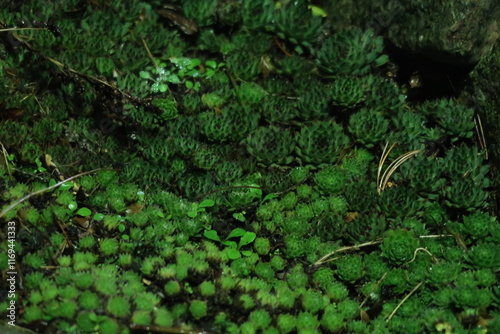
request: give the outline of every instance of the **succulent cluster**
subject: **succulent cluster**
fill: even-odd
[[[485,154],[474,141],[474,111],[450,97],[409,104],[398,85],[381,72],[388,61],[381,37],[357,27],[333,32],[327,15],[308,1],[205,1],[183,0],[161,8],[160,1],[138,1],[122,7],[118,2],[99,7],[93,2],[69,1],[51,4],[39,1],[11,2],[0,9],[8,29],[27,21],[30,29],[3,31],[0,43],[0,142],[2,149],[0,168],[0,270],[8,271],[6,222],[15,222],[18,237],[14,248],[24,283],[17,288],[18,324],[44,332],[91,333],[125,333],[130,331],[244,333],[435,333],[500,332],[500,291],[497,277],[500,255],[500,226],[487,209],[491,183]],[[0,314],[4,314],[10,299],[0,293]]]

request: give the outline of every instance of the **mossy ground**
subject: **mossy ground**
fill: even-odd
[[[336,32],[328,18],[313,15],[305,1],[276,4],[271,1],[204,1],[184,0],[164,9],[158,1],[89,2],[71,1],[53,5],[38,1],[12,2],[2,7],[3,27],[30,27],[1,33],[0,139],[3,154],[0,160],[2,213],[2,249],[0,265],[4,278],[8,271],[8,221],[15,226],[17,324],[45,333],[127,333],[132,332],[179,333],[181,328],[214,333],[495,333],[500,328],[498,274],[500,263],[500,226],[488,211],[489,167],[475,132],[474,111],[449,95],[411,103],[406,98],[407,90],[386,75],[393,67],[377,33],[356,28]],[[73,175],[77,178],[46,191],[42,190]],[[1,309],[5,311],[10,300],[2,293]]]

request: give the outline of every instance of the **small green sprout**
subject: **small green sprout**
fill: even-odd
[[[233,218],[234,218],[242,222],[245,222],[246,220],[246,216],[245,218],[246,211],[241,211],[243,212],[233,213]]]
[[[253,254],[253,252],[249,250],[241,250],[242,247],[251,243],[256,239],[256,233],[247,231],[241,228],[237,228],[232,230],[225,240],[221,240],[217,233],[217,231],[213,230],[205,230],[204,235],[208,239],[216,241],[223,245],[227,246],[226,251],[229,259],[233,260],[239,258],[243,255],[245,256],[249,256]],[[229,239],[234,238],[240,238],[238,243],[235,241]]]
[[[192,205],[191,209],[188,213],[188,216],[192,218],[194,218],[196,217],[198,213],[205,212],[207,207],[213,207],[215,203],[213,200],[209,199],[207,199],[198,204],[196,203],[192,203]]]

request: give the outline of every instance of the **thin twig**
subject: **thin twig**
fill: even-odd
[[[386,187],[388,182],[393,173],[397,170],[396,169],[413,156],[421,152],[421,150],[415,150],[406,153],[400,156],[393,161],[384,172],[382,176],[381,184],[380,184],[379,188],[382,192]]]
[[[397,311],[408,298],[424,283],[422,282],[420,282],[406,295],[396,307],[391,314],[387,317],[386,322],[390,321],[390,320],[394,315]]]
[[[89,171],[85,172],[72,176],[53,185],[39,190],[29,194],[11,204],[0,213],[0,218],[1,218],[9,211],[18,205],[32,197],[36,195],[40,194],[58,187],[63,184],[70,181],[82,176],[93,173],[97,171],[104,170],[104,168],[99,168]]]
[[[479,143],[481,147],[485,152],[485,159],[488,160],[488,151],[486,143],[485,136],[482,124],[481,119],[479,115],[476,115],[476,117],[474,119],[476,130],[478,137]]]
[[[156,69],[158,66],[155,60],[155,59],[150,51],[150,50],[145,40],[141,36],[141,40],[145,48],[149,58],[150,58],[152,62]]]
[[[382,276],[377,282],[373,288],[365,298],[361,304],[360,304],[359,308],[361,309],[363,306],[368,300],[368,299],[373,292],[377,289],[385,278],[387,274],[387,272],[385,272]]]
[[[326,262],[328,262],[331,260],[326,261],[327,258],[339,252],[341,252],[351,250],[356,250],[362,247],[364,247],[378,244],[382,242],[381,240],[374,240],[376,241],[372,241],[356,245],[343,247],[340,248],[325,255],[313,264],[315,265],[313,266],[318,266]]]

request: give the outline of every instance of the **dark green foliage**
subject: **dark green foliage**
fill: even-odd
[[[295,107],[292,101],[283,97],[277,96],[270,96],[265,98],[260,109],[264,119],[271,123],[285,123],[291,120],[296,116],[296,112]]]
[[[305,1],[176,1],[163,9],[158,1],[98,6],[93,2],[13,1],[0,9],[6,28],[49,24],[46,29],[4,30],[0,44],[0,112],[0,141],[4,149],[0,170],[3,207],[64,177],[75,176],[70,184],[34,195],[0,217],[16,225],[16,257],[24,288],[17,291],[19,324],[38,331],[118,333],[132,331],[130,323],[175,331],[184,329],[225,333],[399,333],[495,331],[500,295],[496,276],[499,263],[500,228],[486,208],[491,176],[484,152],[473,144],[472,110],[449,99],[407,104],[398,83],[382,75],[387,58],[383,53],[381,38],[357,28],[336,32],[330,4]],[[385,190],[377,192],[378,164],[384,142],[397,143],[388,160],[412,150],[423,150],[397,168]],[[244,234],[213,243],[206,238],[207,231],[223,236],[239,230]],[[0,268],[7,270],[9,245],[1,237]],[[101,167],[106,169],[80,177],[76,174]],[[53,23],[63,33],[59,38],[51,31]],[[195,20],[198,32],[189,29]],[[4,310],[8,300],[0,302]]]
[[[475,212],[470,215],[464,216],[463,219],[463,231],[467,234],[474,239],[482,239],[487,236],[489,232],[492,228],[494,223],[496,223],[496,219],[487,213],[483,212]]]
[[[484,268],[492,268],[497,267],[500,263],[500,246],[496,244],[486,243],[480,243],[468,250],[466,257],[468,261],[473,267],[481,269]]]
[[[347,76],[343,76],[335,79],[335,80],[329,89],[328,88],[329,94],[333,102],[333,105],[338,106],[349,108],[352,108],[361,103],[365,100],[365,87],[364,80],[356,77]]]
[[[276,66],[276,70],[278,74],[287,75],[293,77],[298,77],[309,73],[313,70],[313,65],[304,59],[304,58],[292,55],[293,56],[283,58],[277,62]]]
[[[288,131],[275,127],[259,127],[247,137],[246,142],[248,151],[251,155],[255,156],[258,161],[267,165],[278,164],[288,164],[291,160],[290,154],[293,151],[294,145],[293,139],[291,135]]]
[[[445,201],[446,205],[452,208],[459,208],[470,212],[486,207],[487,203],[488,193],[482,189],[477,187],[473,180],[468,178],[466,179],[460,179],[451,185],[446,187],[443,192],[446,199]]]
[[[384,118],[380,112],[366,109],[362,109],[350,117],[349,124],[349,132],[355,136],[356,140],[368,148],[372,147],[384,139],[389,126],[389,121]]]
[[[368,73],[371,65],[380,66],[384,64],[388,61],[388,57],[381,54],[383,50],[383,41],[381,37],[376,37],[372,30],[363,31],[358,28],[353,28],[339,32],[331,36],[324,41],[320,49],[317,53],[317,60],[318,64],[326,73],[334,75],[348,74],[349,75],[360,75]]]
[[[208,26],[214,23],[216,12],[217,0],[210,0],[201,2],[194,0],[187,0],[182,2],[182,8],[185,15],[189,18],[195,21],[198,26]]]
[[[362,214],[357,217],[349,224],[347,228],[347,232],[349,239],[357,243],[361,243],[370,241],[374,240],[380,236],[385,230],[387,225],[386,218],[375,214]]]
[[[381,194],[378,201],[378,210],[383,214],[391,218],[409,216],[415,214],[422,208],[423,204],[421,199],[411,188],[403,187],[399,187],[395,186],[384,190]]]
[[[291,2],[281,6],[282,7],[274,12],[274,23],[271,28],[280,38],[289,40],[291,42],[298,45],[295,50],[299,53],[303,53],[301,46],[311,49],[313,44],[316,42],[322,30],[321,24],[321,20],[318,16],[313,16],[312,12],[308,9],[308,2],[304,0],[298,0],[300,1]]]
[[[227,68],[239,79],[247,81],[255,79],[255,77],[259,75],[260,71],[259,64],[260,62],[258,57],[252,54],[235,51],[228,55],[226,59]]]
[[[371,212],[379,199],[379,197],[377,193],[375,184],[365,181],[355,181],[357,182],[348,183],[345,190],[344,195],[348,204],[348,210],[352,211],[361,212]]]
[[[338,160],[340,152],[348,145],[349,141],[348,137],[343,132],[340,125],[334,122],[316,121],[310,125],[302,127],[300,131],[296,136],[296,152],[303,162],[318,165],[324,163],[334,163]]]
[[[337,268],[335,272],[338,278],[348,283],[353,283],[355,282],[364,276],[364,266],[362,258],[360,256],[352,255],[348,255],[339,259],[335,263]]]
[[[402,111],[404,108],[405,96],[401,93],[401,89],[392,81],[378,76],[369,75],[365,77],[365,90],[368,92],[366,96],[366,107],[371,110],[377,110],[382,112],[391,114]]]
[[[423,113],[434,118],[441,127],[445,130],[448,135],[452,136],[454,140],[461,138],[469,138],[473,135],[474,123],[473,118],[474,114],[473,110],[457,103],[456,100],[448,99],[439,100],[428,102],[421,106],[421,109]]]
[[[419,240],[415,237],[413,232],[406,230],[398,229],[396,230],[391,230],[387,231],[384,237],[382,245],[380,246],[382,251],[382,256],[388,259],[391,263],[396,264],[401,264],[405,262],[409,261],[413,258],[415,250],[419,247]]]
[[[297,118],[304,120],[320,119],[327,116],[328,106],[328,102],[326,97],[321,90],[319,91],[312,90],[300,96],[296,103],[294,112]]]

